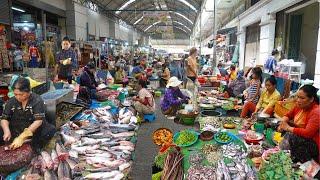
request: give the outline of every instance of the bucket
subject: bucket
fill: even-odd
[[[222,116],[222,113],[219,112],[214,110],[205,110],[201,111],[200,115],[201,113],[201,117],[215,116],[219,116],[218,117]]]

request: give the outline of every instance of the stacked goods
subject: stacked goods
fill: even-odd
[[[182,164],[183,156],[180,151],[176,150],[168,154],[168,155],[166,158],[166,159],[162,173],[161,180],[182,180],[183,178],[183,168]]]

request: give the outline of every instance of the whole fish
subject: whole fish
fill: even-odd
[[[92,154],[98,154],[106,152],[106,151],[98,149],[94,149],[96,150],[87,150],[86,152],[86,156]]]
[[[124,129],[130,131],[134,131],[135,130],[137,126],[136,125],[128,124],[110,124],[107,126],[111,129],[117,128],[120,129]]]
[[[131,142],[129,141],[119,141],[120,145],[125,146],[129,146],[134,148],[135,145]]]
[[[58,179],[55,173],[49,170],[46,170],[44,173],[44,180],[58,180]]]
[[[102,152],[104,153],[92,154],[86,154],[87,157],[104,157],[109,158],[114,157],[114,155],[108,152]]]
[[[37,169],[41,169],[42,167],[42,157],[40,156],[41,157],[37,156],[33,158],[30,164],[32,166],[36,168]]]
[[[69,154],[63,145],[61,145],[58,143],[56,143],[56,150],[58,157],[59,160],[61,161],[67,159],[69,156]]]
[[[70,157],[78,159],[79,156],[77,151],[71,150],[68,152]]]
[[[92,138],[84,137],[81,139],[81,146],[92,145],[99,144],[100,142],[101,141]]]
[[[122,180],[124,178],[124,174],[123,173],[119,173],[121,174],[118,174],[109,180]]]
[[[51,158],[54,164],[54,170],[56,170],[58,168],[59,162],[58,156],[55,150],[53,149],[51,152]]]
[[[70,167],[66,161],[63,161],[59,163],[58,169],[57,173],[58,171],[58,178],[59,180],[62,179],[71,179],[71,171]]]
[[[42,150],[41,155],[45,163],[46,170],[47,169],[52,170],[54,167],[54,163],[51,158],[51,157],[48,152],[44,151],[43,152]]]
[[[122,145],[118,146],[114,146],[110,148],[113,150],[123,150],[134,151],[134,147]]]
[[[64,143],[65,146],[70,145],[78,141],[78,139],[72,136],[70,136],[66,134],[61,132],[62,133],[60,133],[63,139]]]
[[[131,165],[131,163],[123,163],[125,164],[121,164],[119,167],[119,169],[121,172],[126,169],[130,167]]]
[[[90,150],[94,150],[99,149],[100,145],[87,146],[83,146],[79,147],[79,146],[72,145],[71,148],[71,149],[76,151],[80,154],[85,154],[86,152],[86,151]]]
[[[103,164],[107,162],[109,163],[110,162],[114,160],[114,158],[108,157],[110,158],[104,157],[86,157],[86,162],[89,164]]]
[[[101,146],[105,146],[110,147],[114,146],[118,146],[121,144],[119,142],[111,141],[109,142],[105,142],[101,143]]]
[[[112,178],[122,173],[118,171],[112,171],[110,172],[103,172],[91,173],[86,176],[85,175],[85,179],[107,179]]]
[[[130,137],[134,136],[135,131],[134,133],[134,131],[130,131],[128,132],[124,132],[116,134],[111,134],[112,136],[116,138],[121,137]]]
[[[87,169],[85,170],[93,173],[96,172],[108,172],[120,169],[117,167],[100,167],[102,168],[97,168]]]

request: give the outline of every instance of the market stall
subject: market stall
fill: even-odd
[[[165,127],[154,131],[153,136],[153,142],[159,146],[159,153],[155,156],[153,170],[153,179],[180,179],[197,180],[201,179],[205,180],[226,179],[299,179],[303,174],[303,170],[299,169],[291,160],[290,152],[279,149],[279,144],[283,138],[281,133],[277,132],[277,128],[280,122],[275,118],[269,118],[261,116],[255,116],[249,119],[243,119],[239,117],[238,110],[241,109],[241,100],[236,98],[225,98],[219,95],[222,93],[217,89],[207,89],[203,90],[199,90],[198,98],[198,116],[193,116],[194,120],[190,125],[191,127],[177,132],[173,132]],[[179,112],[177,117],[182,119],[174,122],[185,124],[185,116],[179,116]],[[191,111],[184,113],[190,115],[195,113]]]
[[[42,95],[46,105],[49,119],[54,121],[49,123],[55,124],[58,131],[54,137],[41,152],[35,152],[28,143],[16,151],[11,151],[5,161],[0,161],[0,173],[7,175],[7,178],[32,179],[78,179],[122,179],[128,176],[134,155],[136,136],[139,118],[136,117],[136,111],[131,105],[130,99],[125,100],[121,88],[119,91],[105,88],[103,91],[106,98],[101,101],[93,101],[91,105],[88,109],[78,104],[73,104],[73,90],[67,89],[55,90]],[[0,147],[0,153],[5,153],[5,146]],[[20,157],[9,161],[11,155]],[[24,152],[19,155],[14,155],[14,152]]]

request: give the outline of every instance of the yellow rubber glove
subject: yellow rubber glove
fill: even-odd
[[[10,149],[14,150],[22,146],[25,141],[26,140],[30,137],[34,136],[33,135],[32,131],[31,131],[27,128],[25,128],[23,132],[17,137],[14,140],[10,146]]]

